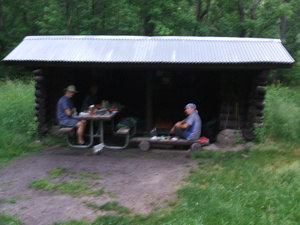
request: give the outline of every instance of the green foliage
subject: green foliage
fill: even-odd
[[[267,0],[261,1],[245,0],[241,1],[219,0],[208,0],[204,1],[192,0],[167,0],[163,1],[151,0],[144,1],[132,0],[128,1],[124,0],[103,0],[99,1],[93,0],[42,0],[38,1],[30,0],[24,1],[17,0],[13,1],[2,1],[2,9],[3,13],[0,17],[3,22],[0,26],[0,38],[1,42],[0,49],[0,56],[4,57],[27,35],[155,35],[215,36],[281,38],[284,44],[296,61],[294,68],[290,70],[280,70],[277,75],[281,82],[292,84],[300,84],[299,63],[300,55],[299,50],[300,45],[299,30],[300,4],[298,0]],[[3,75],[0,68],[0,77]],[[286,25],[283,18],[287,19]]]
[[[63,222],[56,222],[52,224],[54,225],[89,225],[90,223],[84,220],[69,220],[71,221]]]
[[[97,179],[101,179],[99,177],[95,177],[95,173],[90,174],[86,173],[78,173],[71,171],[70,171],[65,168],[61,167],[48,171],[49,177],[43,177],[39,179],[33,181],[28,184],[28,187],[31,188],[46,190],[46,191],[53,190],[59,191],[60,193],[64,193],[73,195],[74,196],[82,194],[85,195],[91,195],[98,196],[104,194],[104,188],[101,188],[97,190],[95,190],[91,188],[94,183],[89,180],[83,178]],[[65,181],[53,183],[52,184],[51,179],[58,179],[61,174],[69,174],[73,180],[69,181]]]
[[[57,178],[58,176],[67,172],[69,171],[67,169],[63,167],[59,167],[59,168],[51,170],[52,171],[49,171],[50,178],[53,179]]]
[[[259,141],[272,140],[278,142],[288,143],[294,145],[300,145],[300,95],[299,88],[292,88],[277,86],[270,86],[267,91],[266,100],[266,105],[264,111],[265,114],[264,119],[264,126],[261,128],[257,128],[255,132],[257,137]]]
[[[15,157],[24,155],[41,147],[41,144],[33,142],[38,136],[36,129],[37,125],[34,121],[34,86],[32,81],[24,81],[16,80],[14,81],[9,81],[4,83],[0,83],[0,106],[1,104],[0,113],[1,120],[0,121],[0,164],[6,162]]]
[[[0,214],[0,225],[20,225],[22,224],[20,220],[17,218],[11,216],[7,214],[1,213]]]
[[[123,206],[122,206],[117,202],[116,201],[108,202],[104,204],[99,206],[99,205],[89,202],[85,201],[84,203],[89,207],[95,210],[113,211],[115,211],[119,213],[120,214],[129,214],[130,212],[130,210]]]

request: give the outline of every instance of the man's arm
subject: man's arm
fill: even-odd
[[[175,125],[175,126],[180,128],[183,129],[187,129],[190,125],[189,124],[184,121],[186,120],[184,120],[177,122]]]
[[[71,116],[73,112],[73,110],[69,108],[67,108],[66,110],[65,108],[65,113],[67,116]]]

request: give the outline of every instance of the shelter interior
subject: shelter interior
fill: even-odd
[[[41,85],[37,88],[44,92],[40,98],[45,98],[47,110],[44,117],[49,119],[41,119],[49,125],[55,123],[56,102],[63,94],[63,89],[70,84],[74,84],[79,92],[73,98],[74,105],[77,109],[81,109],[82,102],[91,85],[97,85],[99,89],[98,96],[99,100],[107,100],[111,103],[116,102],[124,106],[118,117],[133,117],[137,119],[138,123],[138,133],[144,134],[154,127],[162,134],[166,134],[174,123],[185,118],[184,107],[186,104],[191,102],[196,104],[203,124],[202,134],[208,136],[213,139],[220,130],[228,128],[240,129],[252,127],[253,120],[249,120],[252,105],[251,100],[253,92],[258,85],[257,80],[259,76],[266,73],[261,70],[238,70],[227,69],[219,70],[165,69],[161,70],[141,69],[82,69],[52,68],[50,69],[44,69],[36,75],[45,78]],[[37,113],[37,116],[41,116],[41,113]]]

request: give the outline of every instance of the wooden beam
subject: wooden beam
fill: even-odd
[[[153,73],[151,72],[147,72],[146,77],[146,131],[148,132],[152,129],[153,123]]]

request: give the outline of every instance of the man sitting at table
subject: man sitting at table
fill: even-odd
[[[65,90],[64,88],[65,93],[59,100],[57,104],[57,115],[58,123],[63,126],[70,127],[76,127],[77,129],[76,134],[77,132],[77,142],[80,146],[84,144],[84,139],[83,137],[86,124],[86,120],[80,120],[73,117],[72,114],[77,111],[76,110],[73,105],[73,103],[71,99],[75,93],[77,93],[76,89],[74,85],[69,85]]]
[[[187,116],[184,120],[177,122],[170,131],[171,134],[174,134],[180,138],[186,139],[189,140],[195,140],[199,139],[201,132],[201,130],[202,122],[195,104],[191,103],[190,103],[186,105],[184,110]]]
[[[81,109],[82,112],[86,110],[88,110],[90,105],[95,105],[100,104],[100,102],[98,96],[98,89],[97,85],[92,85],[89,90],[89,92],[84,99]]]

